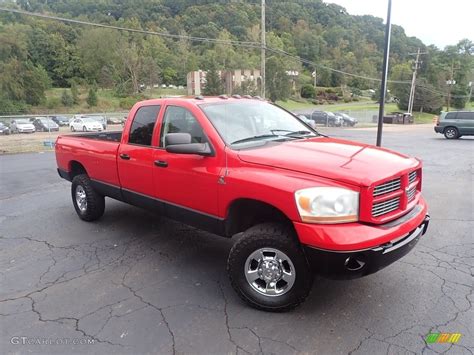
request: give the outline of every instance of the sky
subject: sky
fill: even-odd
[[[392,24],[400,25],[404,28],[407,35],[418,37],[427,45],[433,44],[442,49],[447,45],[456,45],[462,38],[467,38],[474,41],[474,0],[392,0]],[[325,0],[325,2],[335,3],[344,7],[350,14],[359,15],[363,15],[367,14],[383,18],[385,23],[387,12],[388,0]]]

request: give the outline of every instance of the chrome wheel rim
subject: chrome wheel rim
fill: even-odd
[[[449,129],[446,131],[446,135],[451,138],[455,136],[455,131],[453,129]]]
[[[79,209],[82,213],[85,213],[87,209],[87,200],[86,193],[84,189],[81,185],[78,185],[75,191],[76,203]]]
[[[290,258],[284,253],[277,249],[271,248],[260,248],[253,252],[247,259],[244,268],[245,277],[252,289],[263,295],[273,297],[280,296],[290,291],[294,284],[296,279],[296,270]]]

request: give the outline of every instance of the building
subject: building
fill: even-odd
[[[260,88],[261,82],[260,70],[256,69],[236,69],[238,70],[217,71],[223,83],[225,92],[222,94],[232,95],[236,89],[241,87],[242,83],[250,81],[254,83],[255,87]],[[199,70],[190,72],[187,75],[187,85],[188,95],[192,96],[195,95],[202,95],[206,84],[206,71]]]

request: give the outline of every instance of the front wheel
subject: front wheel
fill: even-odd
[[[87,130],[86,126],[83,126],[83,131],[86,132]]]
[[[105,206],[105,198],[94,190],[91,184],[89,177],[85,174],[75,175],[72,181],[71,190],[72,199],[75,210],[80,218],[86,221],[93,221],[99,219],[104,214]]]
[[[71,126],[70,129],[72,132],[75,132],[75,130],[74,126]]]
[[[229,255],[227,269],[232,286],[239,296],[252,307],[267,311],[287,311],[297,306],[305,300],[309,293],[312,285],[313,277],[304,254],[290,227],[284,225],[272,223],[264,223],[248,229],[232,248]]]

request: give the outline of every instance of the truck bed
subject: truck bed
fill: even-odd
[[[67,136],[72,137],[76,137],[93,139],[98,140],[103,140],[116,142],[120,142],[121,140],[122,135],[122,131],[111,131],[109,132],[93,132],[78,134],[72,134]]]

